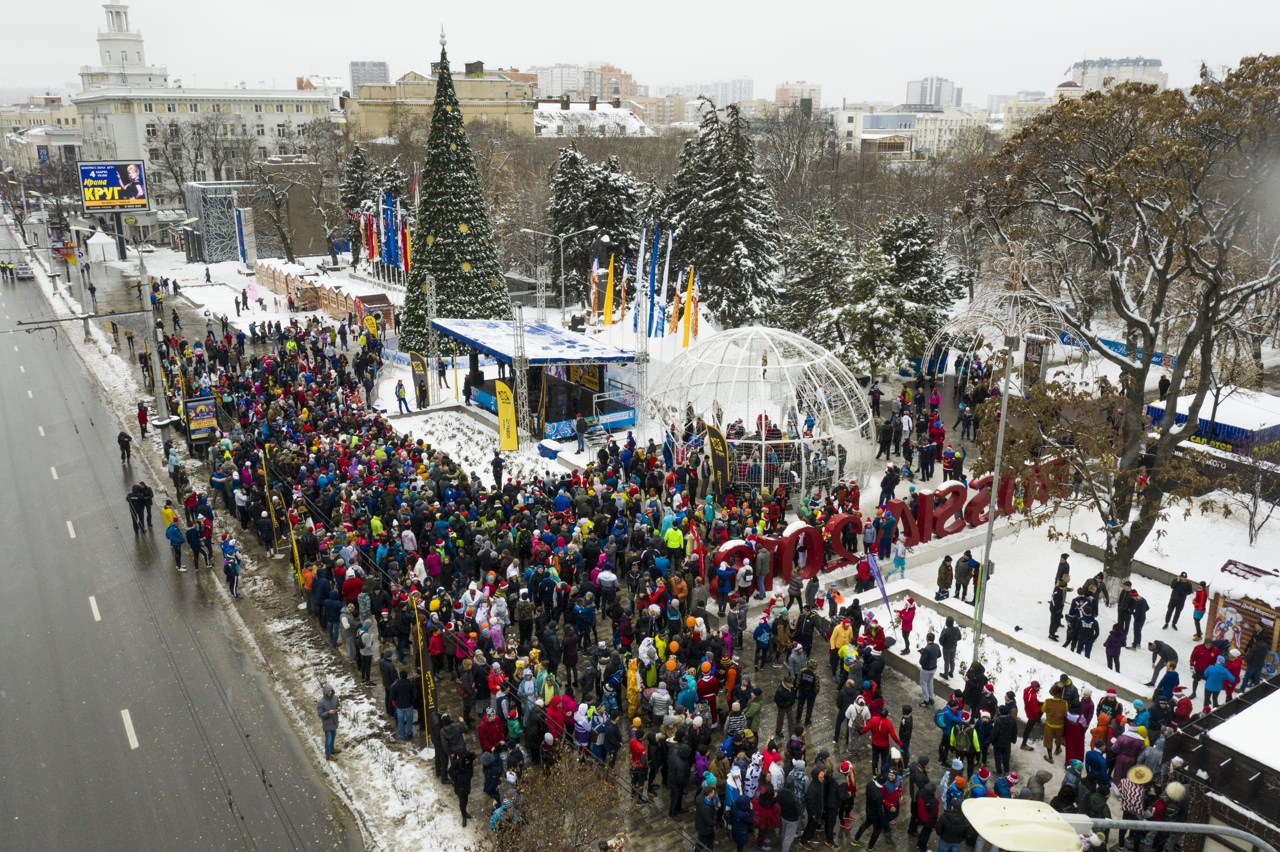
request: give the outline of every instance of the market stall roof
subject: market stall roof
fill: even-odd
[[[1280,741],[1273,737],[1259,736],[1260,732],[1276,730],[1276,725],[1280,723],[1280,691],[1276,691],[1247,709],[1237,713],[1209,731],[1209,737],[1225,746],[1250,757],[1274,769],[1280,769]]]
[[[634,361],[635,353],[601,342],[582,334],[541,324],[524,324],[525,348],[530,364],[536,366],[579,363],[625,363]],[[447,336],[507,363],[514,360],[515,346],[512,321],[476,319],[437,319],[433,321],[433,328]]]
[[[1241,388],[1226,386],[1216,413],[1216,419],[1220,429],[1224,426],[1255,432],[1280,425],[1280,397]],[[1184,395],[1175,401],[1178,422],[1184,422],[1195,395]],[[1211,395],[1207,395],[1200,409],[1199,416],[1200,422],[1207,423],[1213,412],[1213,400]],[[1166,403],[1154,402],[1148,404],[1148,409],[1155,409],[1163,413]]]

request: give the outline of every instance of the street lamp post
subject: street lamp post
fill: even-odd
[[[983,556],[978,569],[978,582],[973,623],[973,664],[979,661],[986,599],[986,586],[991,567],[991,551],[994,539],[994,526],[997,513],[1011,377],[1024,340],[1031,334],[1039,334],[1049,339],[1055,338],[1064,324],[1055,310],[1043,299],[1031,291],[1028,285],[1035,263],[1026,256],[1023,246],[1015,243],[1009,246],[1010,255],[1000,263],[1009,276],[1007,284],[984,286],[965,310],[947,322],[931,339],[922,356],[922,369],[933,353],[951,345],[952,339],[968,337],[978,340],[1000,340],[1005,356],[995,454],[989,491],[991,498],[986,525]]]
[[[566,294],[564,252],[564,241],[571,237],[598,230],[598,225],[593,225],[581,230],[566,234],[551,234],[522,227],[521,232],[557,240],[559,245],[561,295],[561,324],[566,326]]]
[[[167,398],[164,391],[163,365],[160,359],[160,343],[163,339],[163,317],[154,330],[155,344],[153,354],[153,375],[154,403],[158,418],[152,423],[160,429],[163,444],[168,444],[170,437],[169,427],[173,421],[167,406]],[[147,281],[147,274],[145,262],[145,254],[139,246],[138,251],[140,283],[145,285]],[[198,217],[193,217],[158,230],[156,234],[199,221]]]

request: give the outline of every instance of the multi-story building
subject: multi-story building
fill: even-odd
[[[959,146],[972,139],[975,133],[985,129],[988,115],[984,112],[971,113],[952,108],[937,112],[931,111],[917,114],[915,129],[915,151],[929,159],[947,155]]]
[[[25,104],[0,105],[0,132],[13,132],[21,129],[46,126],[62,128],[78,128],[78,116],[75,106],[64,102],[60,95],[31,96]]]
[[[351,61],[349,65],[349,93],[354,95],[361,86],[370,85],[386,85],[390,83],[389,67],[386,61]]]
[[[963,88],[957,86],[949,79],[937,76],[930,76],[922,79],[909,81],[907,87],[906,103],[912,105],[927,105],[939,108],[953,107],[960,108],[963,103]]]
[[[157,222],[156,207],[182,206],[182,185],[188,181],[235,179],[242,176],[247,160],[300,151],[298,134],[303,124],[331,118],[332,94],[322,90],[278,89],[199,89],[182,87],[178,81],[170,81],[166,67],[146,64],[143,36],[130,28],[127,4],[106,4],[107,30],[97,35],[100,65],[81,67],[82,92],[72,95],[83,139],[81,157],[88,160],[144,161],[154,209],[135,213],[128,237],[145,238]]]
[[[495,122],[523,135],[534,136],[534,92],[531,84],[514,82],[501,72],[486,72],[481,62],[466,63],[464,72],[452,75],[464,122]],[[394,119],[418,119],[429,124],[434,105],[437,78],[410,71],[390,85],[363,86],[350,98],[343,99],[347,122],[361,137],[376,138],[388,136]]]
[[[562,64],[534,67],[529,70],[538,76],[536,96],[544,98],[560,98],[567,95],[572,99],[585,101],[594,96],[599,101],[609,101],[619,98],[628,99],[649,96],[648,87],[637,83],[630,73],[607,63],[590,63],[586,65]]]
[[[786,82],[776,86],[774,102],[781,106],[798,106],[805,100],[809,101],[813,109],[818,109],[821,105],[821,84],[811,84],[804,81],[798,81],[794,83]]]
[[[754,80],[747,78],[737,78],[729,80],[725,80],[707,83],[699,83],[663,86],[658,88],[658,97],[682,96],[688,100],[693,100],[705,96],[719,106],[744,103],[754,99]]]
[[[567,94],[572,98],[584,98],[586,68],[580,65],[562,64],[532,67],[530,71],[537,74],[537,81],[536,97],[557,98]]]
[[[1104,82],[1110,80],[1112,85],[1127,82],[1134,82],[1157,85],[1161,90],[1167,86],[1168,75],[1163,70],[1161,60],[1138,57],[1117,59],[1102,58],[1077,62],[1073,64],[1071,71],[1071,80],[1086,90],[1104,89]]]
[[[640,97],[624,100],[623,105],[640,115],[648,126],[653,127],[665,126],[685,121],[686,106],[691,101],[682,94],[668,94],[660,97]]]
[[[832,127],[843,150],[898,158],[921,159],[944,156],[986,125],[987,115],[983,112],[972,113],[953,108],[939,109],[921,109],[909,104],[894,105],[843,101],[841,107],[831,112]]]

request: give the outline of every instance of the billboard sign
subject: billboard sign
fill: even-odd
[[[86,213],[149,210],[149,196],[145,173],[144,163],[140,161],[130,161],[121,163],[91,162],[78,162],[83,207]]]

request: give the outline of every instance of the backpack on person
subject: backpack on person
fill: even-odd
[[[946,726],[945,719],[945,708],[936,711],[934,715],[935,726],[940,729],[945,730]]]

